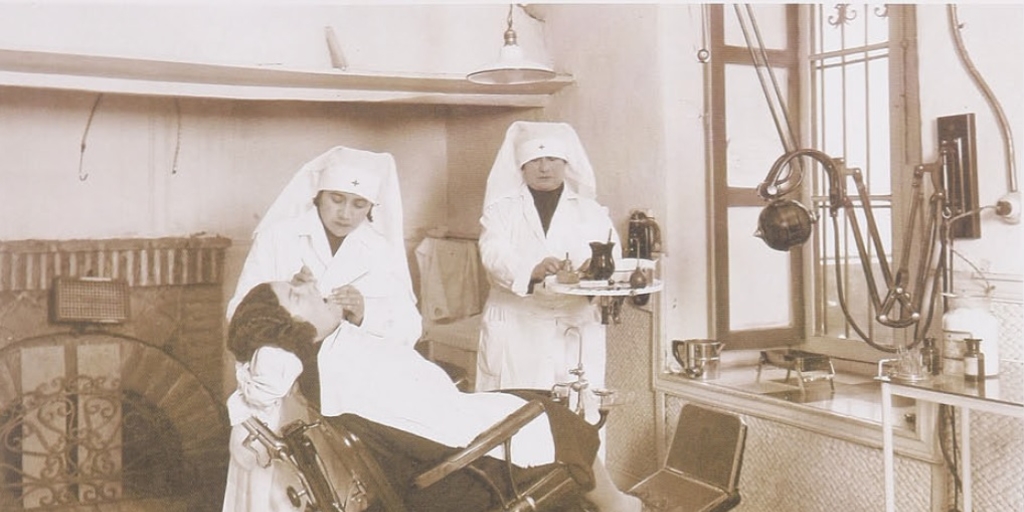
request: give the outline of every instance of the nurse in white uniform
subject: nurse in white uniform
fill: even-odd
[[[568,372],[579,364],[582,343],[582,363],[591,391],[605,387],[605,327],[601,324],[599,308],[585,297],[553,293],[544,286],[544,278],[556,274],[567,256],[575,269],[587,264],[592,253],[590,242],[615,242],[614,259],[619,261],[621,253],[619,238],[606,208],[597,203],[594,172],[574,128],[565,123],[519,122],[511,124],[488,177],[479,245],[491,286],[483,317],[476,376],[477,390],[528,388],[545,389],[577,378]]]
[[[295,278],[315,280],[327,300],[349,306],[350,318],[341,328],[359,329],[385,339],[413,346],[421,335],[422,322],[416,306],[404,244],[401,199],[394,160],[390,154],[371,152],[339,146],[331,149],[302,167],[268,210],[254,232],[254,240],[227,311],[229,320],[238,303],[252,287],[262,282]]]
[[[412,350],[421,333],[422,324],[413,293],[404,244],[401,201],[394,159],[390,154],[366,151],[336,146],[303,166],[279,195],[255,230],[255,238],[241,273],[235,293],[228,306],[228,319],[248,292],[259,283],[280,280],[309,283],[318,288],[326,303],[344,311],[344,320],[332,335],[332,339],[358,338],[393,345],[396,350]],[[306,405],[292,385],[303,371],[303,364],[292,354],[277,347],[266,347],[250,354],[237,354],[236,373],[238,388],[227,401],[232,431],[230,447],[231,455],[223,510],[234,512],[294,510],[283,494],[284,485],[273,483],[285,473],[275,471],[275,466],[261,467],[251,453],[240,444],[247,434],[241,423],[255,415],[274,429],[306,415]],[[331,352],[331,346],[321,346],[306,353],[307,371],[303,389],[316,395],[341,368],[320,365],[318,373],[316,360],[337,361],[341,359]],[[315,402],[320,396],[309,396]]]

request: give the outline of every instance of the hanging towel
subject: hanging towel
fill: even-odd
[[[450,322],[478,314],[482,311],[487,290],[476,240],[448,239],[426,237],[418,246],[415,253],[420,273],[420,307],[422,315],[426,321],[442,323]]]

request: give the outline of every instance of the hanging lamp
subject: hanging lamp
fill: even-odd
[[[553,79],[557,74],[549,67],[526,59],[521,48],[517,43],[517,36],[513,28],[513,4],[510,4],[507,19],[507,28],[504,34],[504,44],[499,53],[498,59],[492,63],[468,74],[467,79],[471,82],[480,84],[503,85],[524,84],[542,82]]]

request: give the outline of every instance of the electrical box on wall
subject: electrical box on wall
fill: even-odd
[[[975,124],[975,117],[972,113],[937,118],[937,127],[940,157],[945,171],[944,184],[947,194],[947,204],[954,218],[965,212],[976,210],[979,206]],[[981,235],[980,215],[966,215],[957,219],[950,227],[950,235],[954,238],[978,239]]]

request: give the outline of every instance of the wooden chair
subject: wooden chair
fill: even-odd
[[[452,510],[442,502],[452,496],[449,490],[434,490],[438,483],[447,480],[462,492],[468,488],[474,489],[474,509],[498,512],[579,510],[580,493],[566,466],[557,463],[524,470],[485,455],[497,446],[504,445],[508,453],[511,437],[534,418],[544,412],[544,405],[535,399],[478,436],[465,449],[454,449],[351,415],[323,418],[315,422],[296,421],[285,426],[278,436],[257,419],[251,418],[244,423],[250,434],[247,443],[259,442],[273,458],[284,462],[295,471],[297,485],[288,488],[288,497],[297,510],[309,512],[347,512],[372,511],[395,512],[438,510]],[[418,446],[413,456],[404,447]]]
[[[699,406],[691,403],[684,405],[680,413],[676,431],[664,465],[661,469],[636,485],[629,492],[641,498],[655,510],[667,512],[720,512],[732,509],[741,502],[738,486],[747,431],[746,426],[737,415]]]

